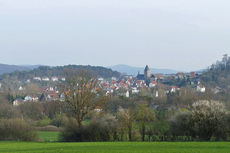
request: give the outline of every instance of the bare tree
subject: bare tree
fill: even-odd
[[[136,111],[132,109],[126,109],[120,108],[118,113],[118,117],[124,127],[127,128],[128,131],[129,141],[132,141],[132,135],[133,125],[136,119]]]
[[[80,127],[82,126],[82,122],[92,110],[94,110],[96,106],[102,106],[105,101],[106,103],[106,97],[102,95],[99,89],[97,89],[97,80],[96,78],[91,76],[88,72],[82,71],[82,72],[79,77],[79,75],[73,77],[73,74],[71,77],[67,78],[67,80],[64,86],[64,91],[65,99],[64,101],[67,105],[68,110],[72,112],[74,116],[78,123],[79,128]]]
[[[142,105],[138,105],[137,116],[137,120],[139,121],[140,125],[140,132],[142,137],[142,141],[145,141],[146,129],[147,124],[155,119],[155,113],[153,109],[149,107],[145,104],[140,104]]]

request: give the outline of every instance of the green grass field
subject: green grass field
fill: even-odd
[[[43,142],[39,143],[15,142],[0,142],[0,153],[230,153],[230,143],[226,142],[153,142],[149,143],[145,142],[146,143],[138,142],[113,142],[81,143],[71,143]]]
[[[106,142],[84,143],[63,143],[57,142],[58,140],[59,132],[38,132],[41,142],[0,142],[0,153],[230,153],[230,142],[149,142],[151,143],[145,142]]]
[[[59,132],[45,132],[42,131],[38,132],[38,134],[40,141],[49,142],[54,142],[58,141],[59,137]]]

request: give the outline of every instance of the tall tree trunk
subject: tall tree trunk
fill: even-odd
[[[80,129],[82,127],[82,123],[81,120],[77,120],[78,126]]]
[[[132,141],[132,128],[131,125],[128,129],[129,141]]]
[[[142,133],[141,131],[142,135],[142,141],[145,141],[145,126],[146,125],[142,124]]]

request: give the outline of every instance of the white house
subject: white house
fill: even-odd
[[[34,97],[31,99],[35,102],[36,102],[40,99],[38,97]]]
[[[106,96],[110,95],[110,91],[106,91]]]
[[[116,77],[112,77],[111,80],[117,80],[117,78]]]
[[[93,110],[96,112],[101,112],[103,109],[99,106],[95,106],[97,107]]]
[[[32,101],[34,99],[30,96],[26,96],[24,99],[24,101]]]
[[[223,90],[219,87],[217,86],[213,89],[211,90],[216,94],[222,91]]]
[[[52,86],[46,88],[43,90],[48,92],[49,91],[55,91],[55,87],[50,87]]]
[[[159,92],[157,90],[156,93],[155,97],[159,97]]]
[[[55,76],[50,79],[54,82],[58,81],[58,77]]]
[[[129,91],[127,91],[125,95],[128,99],[129,97]]]
[[[41,81],[41,77],[35,77],[32,79],[39,81]]]
[[[203,93],[207,90],[206,89],[204,86],[200,85],[197,86],[197,91]]]
[[[173,93],[174,93],[178,90],[179,90],[181,89],[176,86],[172,86],[170,87],[168,92]]]
[[[49,87],[49,91],[54,91],[55,90],[54,87]]]
[[[18,98],[13,101],[13,106],[17,106],[24,102],[25,101],[21,98]]]
[[[25,89],[21,86],[17,89],[20,91],[24,90]]]
[[[35,102],[39,100],[39,98],[37,97],[26,96],[24,99],[25,102],[31,101]]]
[[[186,78],[186,74],[182,72],[180,72],[176,74],[177,79],[182,79]]]
[[[145,81],[143,80],[137,80],[135,84],[136,84],[136,87],[145,87],[146,85]]]
[[[61,80],[64,81],[66,80],[65,77],[62,77]]]
[[[105,79],[101,77],[97,79],[99,80],[97,81],[103,81]]]
[[[49,81],[51,80],[47,77],[43,77],[42,80],[43,81]]]
[[[156,81],[152,81],[149,85],[150,88],[154,88],[157,84],[157,82]]]
[[[64,101],[65,99],[65,95],[66,94],[62,93],[59,98],[60,98],[60,101]]]
[[[132,94],[136,94],[140,92],[139,91],[136,87],[132,87]]]

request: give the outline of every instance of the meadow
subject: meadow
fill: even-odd
[[[59,132],[47,131],[39,131],[38,134],[40,141],[47,142],[57,142],[59,139]]]
[[[230,142],[94,142],[74,143],[70,143],[58,142],[59,138],[59,132],[38,132],[39,137],[41,142],[3,142],[5,141],[0,142],[0,153],[230,153]]]
[[[71,143],[49,142],[42,142],[38,143],[34,142],[0,142],[0,152],[3,153],[230,153],[230,142],[148,142],[98,142],[76,143]]]

